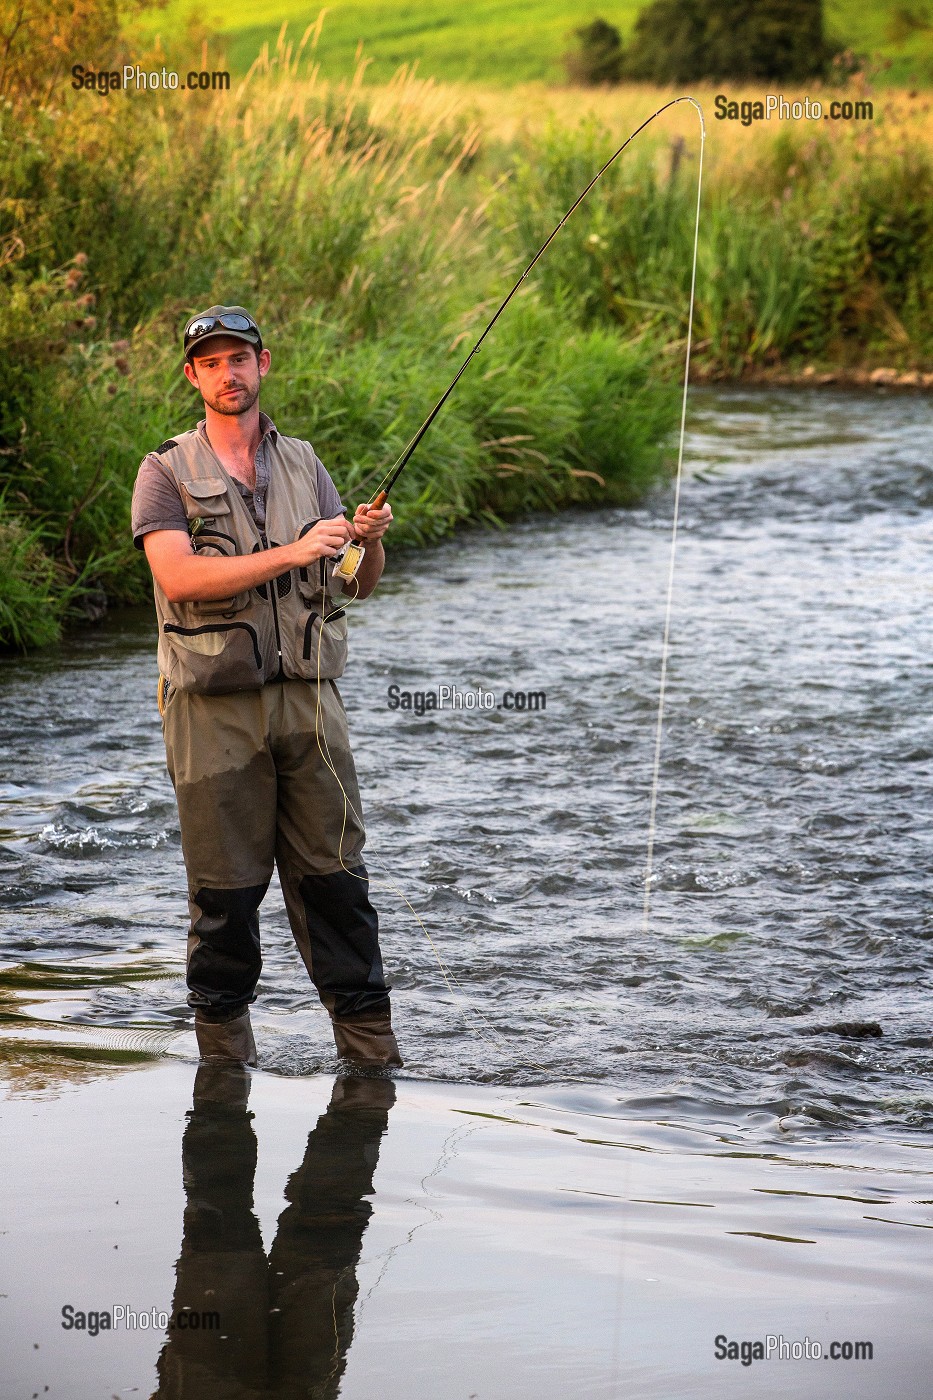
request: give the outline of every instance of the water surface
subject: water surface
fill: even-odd
[[[642,929],[641,901],[672,493],[662,490],[644,509],[538,517],[502,533],[476,532],[396,564],[378,596],[353,614],[351,666],[343,685],[370,829],[369,858],[409,1075],[462,1082],[586,1081],[692,1104],[759,1106],[784,1132],[821,1124],[912,1131],[930,1123],[931,755],[931,412],[923,397],[704,389],[693,396],[680,536],[650,924]],[[121,615],[52,652],[0,666],[0,896],[3,908],[3,1036],[17,1045],[80,1045],[192,1054],[182,969],[185,910],[178,830],[155,704],[154,626],[147,609]],[[327,1069],[333,1061],[328,1026],[294,951],[276,891],[264,906],[265,967],[255,1010],[264,1067],[288,1074]],[[387,707],[390,685],[406,690],[545,691],[547,708],[529,714],[500,709],[416,714]]]
[[[476,532],[394,564],[377,597],[355,612],[346,698],[368,816],[369,854],[406,1068],[353,1125],[340,1118],[347,1081],[333,1083],[330,1029],[294,950],[276,890],[263,907],[265,967],[254,1014],[262,1066],[229,1101],[190,1100],[196,1054],[183,982],[184,874],[155,701],[154,626],[148,609],[122,614],[49,653],[0,663],[0,1026],[9,1091],[0,1141],[10,1228],[0,1239],[9,1394],[201,1396],[205,1399],[487,1400],[748,1395],[924,1400],[928,1387],[931,1200],[931,732],[933,433],[927,401],[914,397],[735,390],[694,394],[683,499],[650,921],[642,926],[642,892],[671,508],[669,489],[638,510],[542,516],[500,533]],[[225,1299],[225,1336],[185,1347],[169,1334],[117,1332],[93,1340],[60,1329],[60,1306],[167,1308],[200,1290]],[[873,1362],[742,1364],[715,1359],[713,1339],[772,1335],[873,1343]],[[546,707],[412,713],[387,706],[390,688],[545,692]]]

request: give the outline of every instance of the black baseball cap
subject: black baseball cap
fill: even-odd
[[[215,305],[189,319],[185,326],[183,339],[185,359],[190,360],[192,354],[210,339],[222,336],[240,339],[262,350],[262,338],[258,326],[250,313],[240,306]]]

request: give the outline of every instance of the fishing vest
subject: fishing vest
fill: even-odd
[[[170,601],[157,583],[153,583],[159,628],[158,667],[169,684],[183,691],[210,694],[255,689],[275,679],[332,679],[342,675],[347,659],[347,624],[344,610],[334,606],[331,594],[332,564],[323,558],[304,568],[288,570],[267,583],[218,601],[177,603]],[[202,433],[192,430],[162,444],[154,456],[172,473],[187,513],[193,548],[199,555],[246,555],[297,540],[319,519],[316,460],[309,443],[271,433],[264,442],[270,466],[265,531],[260,531],[239,491]]]

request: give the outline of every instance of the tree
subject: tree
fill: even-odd
[[[623,67],[623,48],[619,31],[605,20],[597,18],[588,25],[576,29],[573,36],[577,42],[577,49],[565,55],[563,61],[570,81],[582,85],[592,86],[617,83],[621,80]]]
[[[0,0],[0,96],[16,104],[48,101],[55,88],[74,63],[80,63],[91,69],[108,66],[117,47],[123,17],[142,8],[146,0],[30,0]]]
[[[625,65],[625,76],[662,83],[681,83],[698,79],[752,79],[798,81],[823,75],[835,51],[824,36],[822,0],[654,0],[639,14]]]

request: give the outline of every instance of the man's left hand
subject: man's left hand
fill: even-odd
[[[376,511],[366,504],[359,505],[356,509],[352,523],[352,528],[355,536],[364,545],[373,543],[382,539],[393,519],[391,506],[387,503]]]

